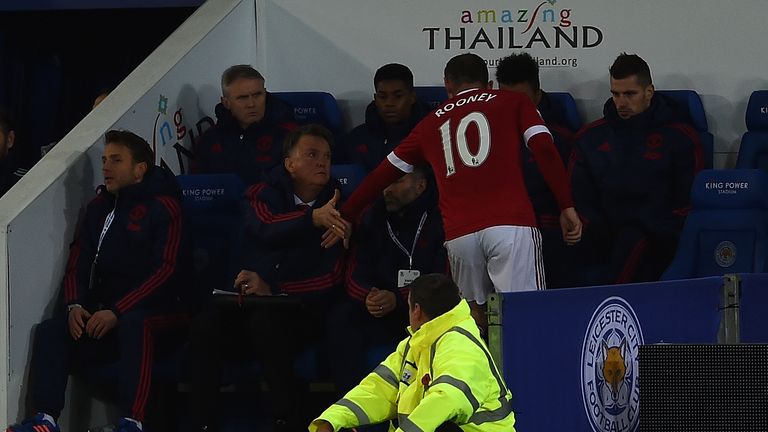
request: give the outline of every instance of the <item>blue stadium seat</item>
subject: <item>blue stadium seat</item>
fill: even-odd
[[[365,167],[360,164],[338,164],[331,166],[331,175],[339,181],[341,185],[341,194],[343,200],[347,199],[361,182],[367,174]]]
[[[415,86],[414,90],[418,99],[429,105],[433,108],[436,108],[448,99],[448,95],[444,86]]]
[[[742,137],[736,167],[742,169],[755,168],[768,172],[768,90],[754,91],[750,97],[746,111],[746,119],[747,131]]]
[[[558,110],[565,122],[565,126],[569,128],[571,131],[576,132],[582,127],[582,121],[574,99],[570,93],[564,92],[546,92],[555,109]]]
[[[231,288],[237,269],[234,254],[236,250],[238,234],[242,226],[239,216],[239,203],[245,187],[236,174],[213,174],[211,175],[178,175],[177,179],[183,191],[185,215],[192,244],[195,282],[200,290],[210,293],[214,288],[221,289]]]
[[[768,257],[768,174],[760,170],[704,170],[697,175],[692,190],[692,209],[686,220],[675,257],[663,276],[661,280],[683,279],[746,272],[766,272]]]
[[[657,90],[657,93],[668,97],[676,102],[682,107],[687,109],[693,126],[699,134],[703,148],[704,164],[704,168],[709,169],[713,167],[714,142],[714,137],[708,130],[708,124],[704,108],[700,97],[697,92],[690,90]]]
[[[325,92],[274,92],[273,95],[291,105],[294,110],[294,117],[299,124],[318,123],[323,125],[336,135],[343,132],[342,114],[335,97],[329,93]]]

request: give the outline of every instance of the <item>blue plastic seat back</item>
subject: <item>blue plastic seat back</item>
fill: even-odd
[[[582,127],[582,121],[575,100],[571,94],[566,92],[547,92],[547,94],[554,107],[559,113],[561,118],[564,119],[565,124],[564,125],[573,132],[577,132]]]
[[[336,165],[332,165],[331,172],[332,177],[338,180],[341,185],[341,191],[342,199],[346,200],[363,180],[367,174],[365,167],[359,164],[338,164]]]
[[[239,209],[240,202],[245,186],[236,174],[213,174],[211,175],[178,175],[177,179],[183,191],[188,230],[192,244],[195,282],[200,289],[209,293],[214,289],[226,289],[231,287],[237,270],[237,241],[242,224]]]
[[[448,99],[448,95],[444,86],[416,86],[414,88],[417,98],[431,106],[433,109],[436,108]]]
[[[747,131],[742,137],[736,167],[742,169],[753,168],[762,170],[768,172],[768,90],[754,91],[750,97],[746,111],[745,118],[747,127]]]
[[[680,106],[683,110],[687,110],[692,125],[699,134],[704,158],[704,167],[708,169],[713,167],[714,151],[714,137],[708,130],[708,124],[705,111],[700,97],[697,92],[690,90],[657,90],[658,93],[671,99]]]
[[[692,209],[687,218],[674,259],[662,277],[663,280],[693,278],[741,272],[763,272],[767,270],[766,263],[768,256],[768,174],[758,170],[703,170],[695,179],[692,194]]]
[[[326,92],[275,92],[273,95],[289,104],[293,108],[295,120],[300,124],[318,123],[323,125],[336,135],[340,134],[343,130],[343,124],[341,111],[334,96]]]

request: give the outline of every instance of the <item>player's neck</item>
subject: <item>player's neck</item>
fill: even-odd
[[[457,86],[454,91],[454,95],[456,95],[462,92],[467,90],[478,89],[486,89],[488,84],[484,85],[485,84],[478,82],[474,82],[476,83],[464,83]]]

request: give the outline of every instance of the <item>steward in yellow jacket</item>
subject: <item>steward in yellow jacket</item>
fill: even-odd
[[[448,430],[495,432],[514,432],[514,415],[511,408],[511,395],[481,338],[466,301],[461,299],[456,285],[445,275],[432,274],[419,277],[410,286],[409,304],[410,336],[399,344],[397,349],[358,385],[320,415],[309,427],[310,432],[327,432],[390,420],[390,431],[425,432]]]

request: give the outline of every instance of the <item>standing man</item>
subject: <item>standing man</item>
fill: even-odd
[[[342,209],[342,214],[346,220],[354,220],[364,207],[389,183],[413,170],[414,164],[429,163],[434,171],[439,191],[439,205],[444,219],[446,243],[453,277],[472,306],[474,317],[483,329],[486,325],[484,306],[489,293],[543,289],[545,285],[541,251],[541,240],[532,206],[526,192],[521,169],[520,146],[524,144],[530,149],[561,210],[560,221],[564,240],[568,243],[578,242],[581,235],[581,223],[573,207],[565,169],[553,144],[551,135],[530,99],[521,93],[488,90],[488,71],[483,59],[473,54],[463,54],[452,58],[445,67],[444,82],[450,99],[426,117],[398,147],[368,176]],[[339,239],[330,231],[323,244],[329,245]]]
[[[690,191],[694,177],[703,167],[702,150],[698,134],[690,125],[687,111],[683,111],[671,100],[655,92],[648,64],[637,55],[623,53],[617,57],[610,69],[610,88],[612,96],[604,105],[604,117],[583,128],[576,140],[571,166],[571,179],[576,205],[585,222],[585,240],[579,248],[580,267],[600,269],[587,273],[600,276],[596,279],[585,279],[583,284],[625,283],[657,280],[673,258],[685,219],[690,209]]]
[[[192,173],[208,174],[213,173],[236,173],[248,185],[263,181],[270,169],[282,163],[282,143],[287,133],[296,128],[293,117],[293,110],[289,105],[268,93],[265,87],[265,78],[256,70],[249,65],[234,65],[223,72],[221,80],[222,98],[215,110],[217,118],[216,125],[202,134],[193,146],[194,157],[191,169]]]
[[[39,325],[35,337],[30,389],[36,415],[22,423],[8,427],[9,432],[59,432],[56,420],[64,406],[64,396],[70,371],[84,370],[91,364],[117,361],[119,368],[119,392],[122,417],[115,430],[119,432],[141,432],[152,379],[153,352],[158,345],[164,343],[166,332],[188,323],[188,314],[177,299],[184,296],[182,290],[183,263],[181,192],[172,173],[154,165],[154,156],[148,142],[131,132],[113,130],[106,133],[106,145],[102,159],[104,182],[97,190],[98,196],[88,204],[83,223],[71,248],[63,284],[64,303],[58,306],[52,317]]]

